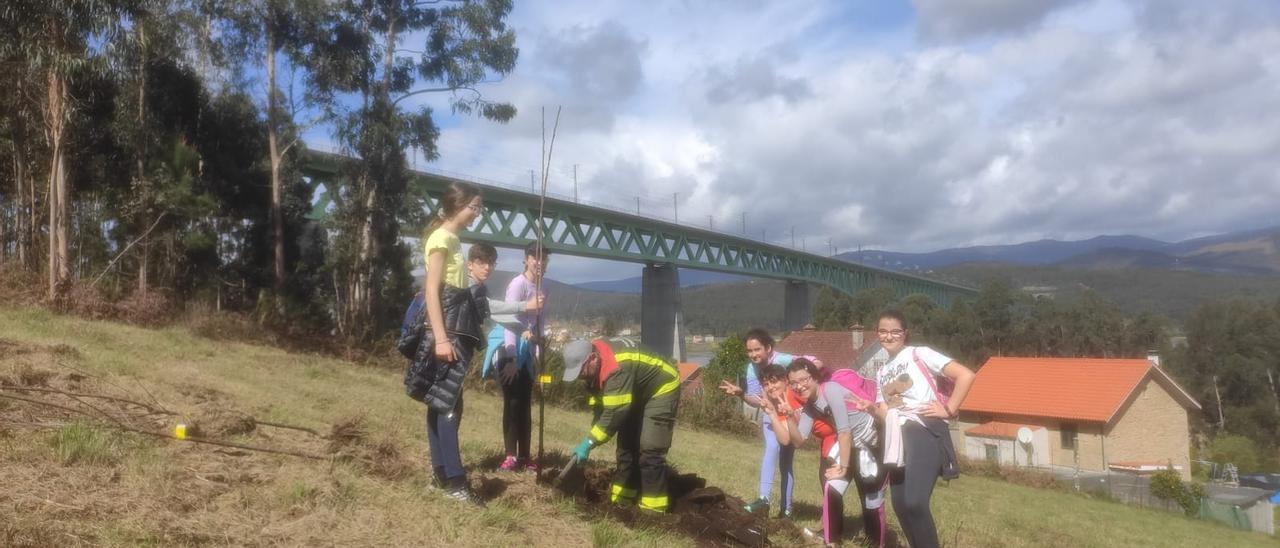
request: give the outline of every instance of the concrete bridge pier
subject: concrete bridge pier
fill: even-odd
[[[813,297],[810,285],[802,281],[788,280],[785,285],[784,302],[784,330],[791,331],[800,329],[805,325],[811,322],[813,317]]]
[[[678,268],[672,263],[649,263],[644,267],[642,276],[641,317],[641,345],[653,352],[670,357],[678,362],[685,360]]]

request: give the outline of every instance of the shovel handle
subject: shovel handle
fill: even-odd
[[[562,482],[568,475],[579,463],[578,459],[576,455],[570,457],[570,460],[566,464],[564,468],[560,473],[557,478],[557,482]]]

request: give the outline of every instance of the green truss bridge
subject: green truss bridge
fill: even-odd
[[[972,297],[974,289],[931,279],[869,267],[732,235],[548,196],[541,221],[546,235],[546,247],[555,253],[644,264],[641,324],[643,343],[659,351],[682,358],[678,269],[683,267],[786,281],[785,328],[796,329],[810,321],[812,313],[812,284],[825,285],[850,295],[864,289],[889,286],[898,297],[920,293],[947,307],[956,299]],[[459,234],[464,240],[520,249],[536,238],[539,195],[477,182],[483,188],[484,210],[472,228]],[[341,165],[351,159],[337,154],[308,151],[302,173],[314,183],[329,183],[344,177]],[[413,170],[413,194],[421,198],[425,208],[433,212],[444,189],[457,178]],[[317,220],[327,216],[332,199],[326,194],[338,185],[324,184],[325,190],[310,215]]]

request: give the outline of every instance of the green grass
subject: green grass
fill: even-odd
[[[372,438],[388,437],[414,465],[411,476],[387,480],[349,462],[315,462],[273,455],[227,456],[206,447],[165,441],[141,443],[77,423],[49,434],[50,459],[66,482],[32,482],[22,494],[0,496],[0,523],[23,524],[18,536],[46,529],[72,532],[104,545],[262,544],[576,546],[690,546],[690,540],[670,531],[633,528],[587,515],[566,501],[512,484],[484,512],[461,507],[426,489],[428,473],[423,406],[403,396],[399,372],[363,367],[316,355],[292,354],[271,348],[203,339],[178,328],[150,330],[52,315],[42,310],[0,308],[0,332],[6,340],[38,346],[68,345],[59,359],[96,374],[110,374],[118,386],[136,388],[139,381],[170,409],[195,415],[209,405],[225,406],[265,419],[310,426],[322,430],[343,417],[363,416]],[[1038,490],[973,475],[937,487],[932,507],[946,546],[1276,546],[1273,538],[1161,512],[1131,507],[1074,494]],[[669,458],[683,471],[696,473],[743,500],[754,498],[761,447],[757,439],[679,428]],[[501,453],[500,399],[475,389],[466,394],[463,434],[464,463],[471,465]],[[546,411],[547,450],[563,452],[584,436],[590,415],[549,407]],[[796,455],[801,525],[816,527],[818,497],[816,452],[810,449]],[[0,442],[0,481],[42,466],[30,460],[22,437]],[[81,477],[83,464],[115,467],[119,480],[103,485],[101,475]],[[46,522],[32,523],[48,507],[44,501],[95,511],[52,513]],[[612,461],[612,444],[593,452],[593,461]],[[253,443],[285,443],[285,438],[258,438]],[[852,516],[846,516],[849,530],[859,528]]]
[[[128,442],[122,439],[122,434],[110,430],[106,430],[80,422],[73,422],[55,430],[49,436],[48,445],[55,459],[63,465],[111,465],[120,462],[122,455],[128,450],[125,446]]]

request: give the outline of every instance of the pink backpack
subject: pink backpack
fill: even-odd
[[[862,376],[854,370],[845,368],[832,370],[830,379],[826,382],[835,382],[849,391],[856,397],[873,402],[876,400],[877,386],[875,381]],[[852,402],[845,402],[850,407],[852,407]]]

